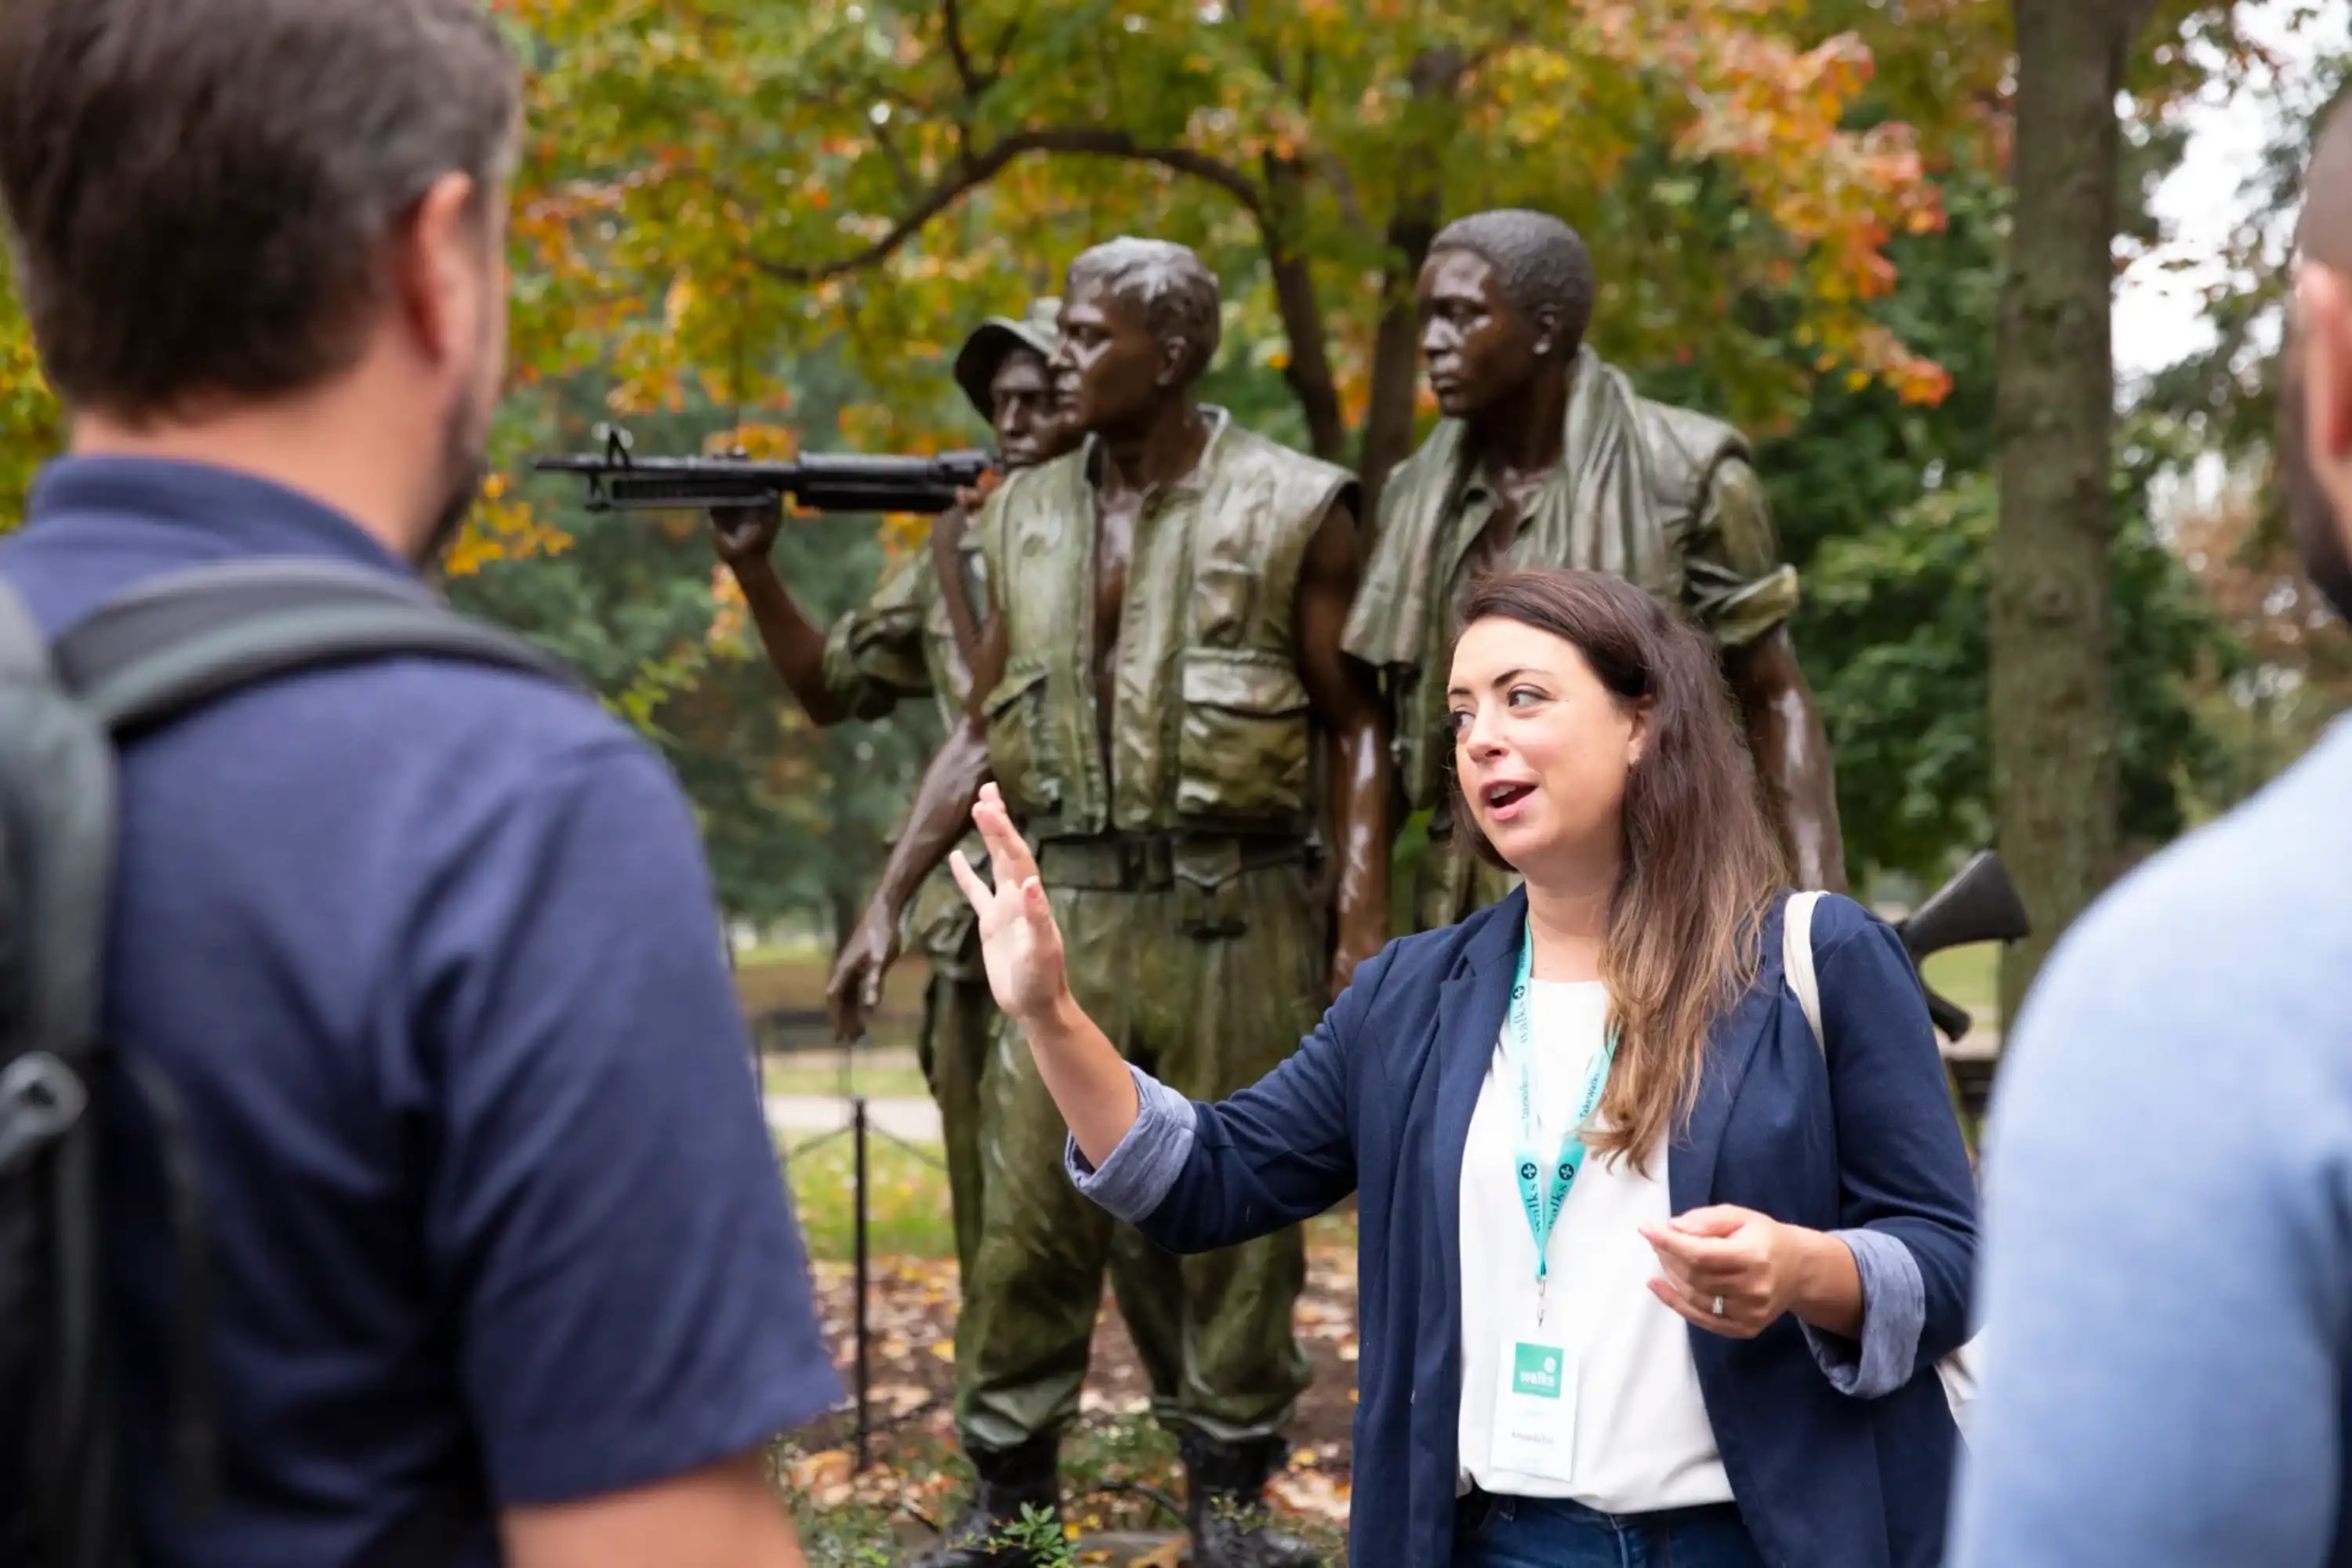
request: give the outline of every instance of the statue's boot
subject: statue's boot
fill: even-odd
[[[934,1549],[916,1561],[911,1568],[1035,1568],[1046,1559],[1014,1542],[1013,1531],[1021,1522],[1024,1508],[1047,1510],[1059,1530],[1058,1439],[1049,1433],[1010,1450],[967,1449],[978,1479],[971,1501]]]
[[[1265,1485],[1286,1453],[1287,1444],[1276,1436],[1228,1444],[1194,1433],[1185,1433],[1179,1440],[1188,1473],[1187,1518],[1192,1539],[1192,1568],[1324,1568],[1323,1559],[1302,1541],[1273,1530],[1265,1500]]]

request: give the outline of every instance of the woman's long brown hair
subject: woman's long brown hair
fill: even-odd
[[[1631,1155],[1637,1172],[1692,1113],[1712,1028],[1738,1002],[1759,973],[1760,929],[1786,880],[1781,852],[1764,814],[1752,765],[1736,723],[1716,651],[1704,636],[1645,591],[1612,575],[1576,571],[1509,571],[1475,579],[1461,601],[1456,626],[1505,618],[1558,637],[1578,648],[1605,689],[1626,708],[1648,700],[1647,741],[1628,778],[1622,809],[1622,858],[1608,912],[1600,968],[1621,1040],[1589,1145],[1603,1156]],[[1453,791],[1456,840],[1498,867],[1506,864],[1480,831],[1460,791],[1457,769]]]

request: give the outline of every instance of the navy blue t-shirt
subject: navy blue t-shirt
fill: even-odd
[[[827,1408],[837,1395],[782,1174],[761,1111],[694,822],[665,765],[587,698],[518,673],[407,658],[302,675],[231,697],[128,747],[122,763],[120,861],[106,955],[105,1032],[159,1066],[186,1104],[209,1216],[222,1504],[204,1525],[175,1513],[166,1439],[175,1272],[162,1191],[131,1103],[106,1102],[127,1470],[144,1560],[177,1568],[354,1568],[421,1505],[457,1497],[478,1520],[461,1564],[494,1563],[497,1509],[581,1499],[654,1482],[741,1452]],[[0,545],[0,569],[54,634],[143,578],[214,561],[292,555],[406,570],[341,514],[262,480],[191,464],[81,458],[44,473],[21,532]]]

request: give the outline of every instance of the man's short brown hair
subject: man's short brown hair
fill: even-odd
[[[518,66],[479,0],[0,0],[0,188],[21,289],[49,378],[68,402],[139,419],[208,396],[266,398],[308,386],[352,363],[386,290],[386,239],[439,178],[462,172],[488,191],[503,185],[514,156],[520,93]]]

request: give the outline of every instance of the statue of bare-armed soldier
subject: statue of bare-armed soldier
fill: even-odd
[[[1387,931],[1388,738],[1370,669],[1343,655],[1339,638],[1358,580],[1350,476],[1253,435],[1194,395],[1218,340],[1218,286],[1193,253],[1173,244],[1122,239],[1087,252],[1070,268],[1055,384],[1087,440],[1076,453],[1008,479],[976,523],[994,608],[973,664],[977,708],[934,760],[897,852],[916,868],[936,863],[960,837],[982,779],[992,776],[1038,856],[1040,877],[1067,941],[1072,990],[1129,1057],[1190,1097],[1214,1100],[1253,1083],[1286,1058]],[[1025,1504],[1055,1505],[1055,1440],[1076,1413],[1114,1222],[1076,1191],[1064,1169],[1065,1126],[1017,1037],[992,1058],[985,1232],[958,1337],[959,1426],[982,1483],[975,1505],[931,1563],[939,1568],[993,1568],[1027,1560],[991,1542]],[[1290,1323],[1305,1270],[1296,1230],[1214,1254],[1158,1260],[1185,1324],[1176,1395],[1154,1402],[1186,1458],[1195,1568],[1286,1568],[1313,1556],[1264,1526],[1263,1489],[1285,1451],[1281,1430],[1309,1375]],[[1327,805],[1336,879],[1309,864]],[[1331,767],[1311,766],[1318,732],[1330,740]],[[1318,906],[1317,890],[1336,884],[1336,909]]]

